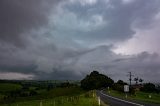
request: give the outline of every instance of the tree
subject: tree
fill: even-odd
[[[155,85],[152,83],[147,83],[143,85],[143,88],[141,88],[141,91],[148,92],[155,92],[156,90]]]
[[[87,90],[98,89],[103,87],[107,87],[112,85],[114,82],[112,79],[105,75],[101,74],[100,75],[98,71],[94,71],[89,74],[91,75],[87,75],[82,81],[81,79],[81,86],[82,88]]]
[[[143,80],[143,78],[142,80],[140,77],[139,81],[142,85]]]
[[[37,92],[35,90],[31,90],[29,94],[31,96],[37,95]]]
[[[160,91],[160,86],[159,84],[156,88],[156,93],[159,93]]]
[[[139,80],[137,76],[136,78],[134,78],[135,83],[136,81],[136,86],[138,84],[138,80]]]
[[[127,85],[127,83],[121,80],[119,80],[118,79],[117,84],[123,85]]]
[[[121,80],[118,80],[116,84],[115,82],[112,87],[113,89],[121,92],[124,92],[124,85],[127,85],[127,83]]]

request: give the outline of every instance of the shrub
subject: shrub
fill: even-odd
[[[140,90],[144,92],[150,92],[148,93],[155,92],[156,91],[155,86],[153,83],[148,83],[144,84],[144,85]]]

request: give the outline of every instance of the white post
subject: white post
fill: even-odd
[[[126,92],[125,95],[126,99],[128,97]]]
[[[101,102],[100,104],[100,97],[98,97],[98,105],[100,106]]]
[[[93,91],[93,93],[93,99],[95,96]]]
[[[108,88],[108,93],[110,93],[109,86]]]
[[[40,103],[40,106],[44,106],[42,104],[42,100]]]
[[[55,106],[55,100],[54,102],[54,106]]]

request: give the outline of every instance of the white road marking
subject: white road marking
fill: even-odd
[[[110,98],[120,101],[124,102],[135,105],[139,106],[143,106],[145,105],[135,103],[133,102],[128,101],[114,97],[104,94],[101,90],[100,92],[101,94]]]

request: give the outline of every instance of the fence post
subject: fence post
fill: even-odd
[[[54,106],[55,106],[55,99],[54,101]]]
[[[100,98],[99,96],[98,98],[98,105],[100,106],[101,105]]]
[[[40,106],[44,106],[42,104],[42,100],[40,103]]]

